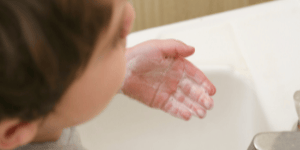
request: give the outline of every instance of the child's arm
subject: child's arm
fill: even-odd
[[[171,114],[172,115],[187,120],[191,119],[191,115],[195,115],[201,118],[205,117],[207,111],[213,107],[213,101],[210,96],[214,95],[216,91],[214,86],[201,71],[184,58],[193,54],[195,49],[179,41],[173,40],[153,40],[138,45],[127,50],[126,54],[127,62],[127,68],[125,80],[121,89],[124,94],[141,102],[151,107],[160,109]]]

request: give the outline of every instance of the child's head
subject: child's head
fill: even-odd
[[[0,0],[0,149],[11,149],[28,143],[45,132],[77,125],[85,122],[93,118],[103,110],[109,101],[120,88],[125,74],[125,49],[126,37],[130,29],[134,16],[134,11],[131,5],[125,0]]]

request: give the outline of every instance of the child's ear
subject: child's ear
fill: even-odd
[[[36,134],[38,129],[38,125],[37,123],[33,123],[21,122],[20,120],[14,119],[16,120],[7,120],[0,122],[0,149],[13,149],[23,145],[27,144],[31,141],[32,141]]]

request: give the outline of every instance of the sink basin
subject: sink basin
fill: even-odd
[[[116,95],[104,112],[91,121],[78,127],[82,140],[83,145],[90,150],[118,150],[122,149],[135,150],[202,150],[236,150],[247,149],[254,135],[261,132],[276,131],[289,131],[297,119],[292,96],[295,91],[299,90],[300,72],[294,71],[300,68],[299,49],[299,27],[300,5],[299,0],[287,0],[283,1],[277,1],[223,13],[147,30],[129,35],[127,46],[129,47],[151,39],[177,39],[196,48],[196,53],[187,59],[201,69],[217,88],[217,93],[213,98],[215,102],[214,110],[209,111],[205,119],[201,119],[194,117],[188,122],[175,118],[159,110],[149,108],[138,102],[123,95]]]
[[[78,127],[79,132],[81,136],[83,145],[90,150],[118,150],[122,149],[135,150],[167,150],[165,149],[180,150],[184,149],[193,150],[197,150],[201,149],[210,150],[221,150],[219,149],[234,150],[247,149],[254,135],[260,132],[269,130],[269,126],[260,107],[255,93],[251,85],[238,73],[231,68],[226,66],[199,66],[195,65],[201,69],[217,88],[217,92],[213,98],[215,102],[215,106],[212,111],[209,111],[205,119],[201,119],[194,117],[189,121],[183,121],[159,110],[150,108],[142,104],[123,95],[116,95],[105,111],[91,121]]]

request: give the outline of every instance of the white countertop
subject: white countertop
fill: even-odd
[[[253,87],[256,91],[262,108],[273,131],[291,130],[291,128],[298,118],[294,106],[293,95],[295,91],[300,90],[300,4],[300,0],[283,0],[279,1],[275,1],[235,10],[168,25],[137,32],[129,35],[127,45],[129,47],[144,41],[152,39],[176,38],[195,47],[196,51],[194,55],[188,58],[192,63],[199,65],[224,65],[232,67],[242,76],[253,83]]]

